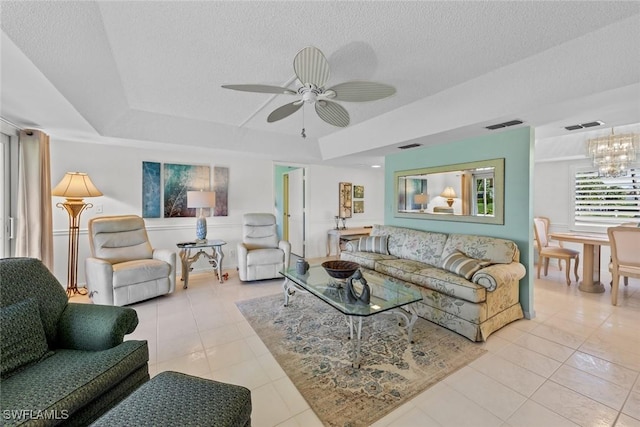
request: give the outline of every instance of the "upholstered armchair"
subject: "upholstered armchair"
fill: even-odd
[[[238,243],[237,248],[239,279],[243,281],[250,281],[283,277],[278,273],[289,266],[290,253],[291,247],[289,242],[279,239],[277,235],[275,215],[263,213],[250,213],[243,216],[243,235],[242,242]]]
[[[90,245],[92,257],[86,259],[85,264],[87,286],[94,303],[99,304],[122,306],[173,292],[175,288],[176,266],[176,253],[166,249],[153,249],[150,244],[143,219],[135,215],[124,215],[122,216],[108,216],[92,218],[88,224]]]
[[[146,341],[123,341],[124,336],[134,331],[138,323],[137,312],[130,308],[78,303],[69,303],[64,288],[39,259],[30,258],[0,258],[0,356],[2,371],[0,405],[4,418],[0,424],[4,426],[23,425],[51,426],[56,425],[87,425],[124,398],[149,379],[148,366],[149,351]],[[38,418],[28,419],[38,413]]]

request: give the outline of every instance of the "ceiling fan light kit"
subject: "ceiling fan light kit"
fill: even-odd
[[[357,102],[365,102],[383,99],[396,93],[394,86],[368,81],[352,81],[341,83],[329,88],[324,87],[330,76],[329,64],[322,52],[314,47],[306,47],[296,54],[293,64],[295,73],[301,85],[296,91],[284,87],[255,84],[245,84],[225,85],[221,87],[234,90],[252,92],[291,95],[295,95],[300,98],[295,101],[284,105],[271,112],[266,121],[270,123],[281,120],[291,115],[300,109],[305,103],[314,105],[316,112],[321,119],[334,126],[345,127],[350,124],[350,116],[346,109],[334,101]],[[306,136],[303,128],[302,137]]]

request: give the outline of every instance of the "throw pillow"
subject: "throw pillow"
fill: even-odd
[[[366,237],[360,237],[358,245],[358,251],[363,252],[369,252],[382,254],[389,255],[387,244],[388,236],[370,236]]]
[[[37,361],[47,354],[48,347],[44,330],[39,312],[38,304],[35,299],[31,298],[0,309],[0,322],[2,326],[0,330],[0,352],[1,377],[6,378],[20,368]]]
[[[489,261],[483,261],[468,257],[456,250],[442,261],[442,268],[463,277],[468,280],[470,280],[474,273],[491,264]]]

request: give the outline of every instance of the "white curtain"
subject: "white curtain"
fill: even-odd
[[[53,236],[49,142],[49,136],[37,130],[21,130],[19,137],[18,192],[17,199],[18,207],[17,216],[16,256],[38,258],[51,270],[53,270]]]

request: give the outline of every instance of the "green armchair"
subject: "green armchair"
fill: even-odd
[[[39,260],[28,258],[0,258],[0,293],[1,339],[0,416],[2,425],[88,425],[149,379],[148,366],[149,353],[146,341],[123,341],[125,335],[134,331],[138,323],[137,313],[131,308],[85,304],[69,303],[65,291],[57,280]]]

